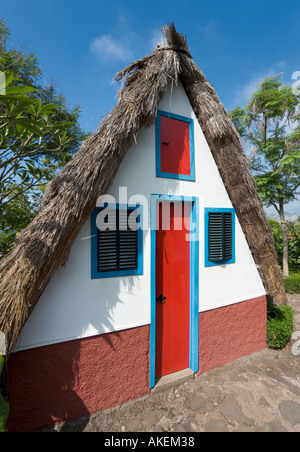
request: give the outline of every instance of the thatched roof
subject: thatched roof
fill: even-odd
[[[179,34],[172,25],[164,28],[165,42],[150,55],[135,62],[116,75],[116,80],[123,81],[117,104],[110,114],[103,120],[98,129],[82,146],[78,153],[60,172],[46,189],[39,214],[19,237],[16,245],[9,256],[0,265],[0,330],[6,333],[9,351],[15,343],[21,330],[48,283],[58,267],[65,264],[72,244],[82,226],[86,222],[95,206],[98,197],[107,192],[128,149],[133,143],[140,128],[150,126],[154,123],[159,103],[166,91],[168,82],[172,80],[176,82],[181,81],[209,145],[257,265],[267,292],[280,304],[286,302],[282,274],[278,265],[272,235],[246,159],[241,148],[239,137],[216,93],[194,62],[190,54],[185,36]]]

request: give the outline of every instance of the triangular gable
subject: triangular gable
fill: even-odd
[[[130,205],[141,203],[143,207],[144,226],[141,257],[144,265],[143,271],[137,275],[132,270],[126,278],[123,272],[107,272],[93,276],[94,267],[91,258],[97,249],[96,231],[97,208],[82,227],[72,246],[66,265],[55,272],[33,312],[22,330],[16,349],[17,351],[71,340],[80,339],[151,324],[150,312],[151,298],[150,288],[154,273],[151,264],[151,249],[152,243],[149,219],[155,217],[152,201],[153,194],[169,193],[174,198],[197,199],[199,204],[197,215],[199,242],[199,253],[196,266],[199,279],[199,312],[209,311],[263,296],[265,291],[238,219],[234,217],[235,226],[233,235],[234,249],[233,259],[224,266],[217,264],[212,271],[207,260],[208,254],[206,250],[207,238],[206,211],[214,208],[234,213],[231,202],[216,165],[209,147],[180,81],[175,85],[169,82],[166,92],[159,104],[157,119],[151,127],[141,130],[137,136],[137,142],[130,147],[120,166],[115,179],[107,193],[106,201]],[[193,125],[193,143],[195,150],[195,182],[185,178],[157,177],[156,152],[157,125],[161,114],[183,120],[191,120]]]

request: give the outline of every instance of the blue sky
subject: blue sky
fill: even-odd
[[[293,85],[292,75],[300,69],[299,37],[300,23],[300,0],[184,0],[154,0],[150,1],[116,0],[112,2],[99,0],[15,0],[2,2],[0,12],[11,32],[11,43],[36,54],[40,62],[45,82],[53,81],[70,103],[82,107],[81,124],[84,130],[95,131],[101,119],[115,106],[118,86],[112,83],[114,74],[133,61],[152,52],[160,39],[162,26],[174,21],[176,28],[187,36],[191,53],[196,63],[216,89],[221,101],[229,111],[237,104],[245,105],[258,85],[265,77],[284,72],[284,82]]]

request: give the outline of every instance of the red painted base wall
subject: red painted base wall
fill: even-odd
[[[8,362],[7,379],[7,390],[9,394],[10,410],[8,430],[12,432],[35,431],[49,425],[73,420],[111,407],[118,406],[150,393],[149,381],[150,365],[150,325],[142,327],[106,334],[81,340],[77,340],[29,350],[12,354]],[[266,296],[199,314],[199,375],[266,348],[266,337],[267,315]]]
[[[258,352],[266,348],[267,316],[267,301],[265,296],[258,298],[199,314],[199,375],[234,361],[239,358]]]
[[[8,425],[8,430],[13,432],[34,431],[53,424],[72,420],[101,410],[120,405],[149,393],[149,326],[116,332],[86,339],[67,342],[20,352],[11,355],[8,362],[7,383],[7,390],[9,394],[10,410]]]

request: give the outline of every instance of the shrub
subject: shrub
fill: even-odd
[[[284,306],[279,306],[275,305],[272,301],[268,301],[268,314],[267,337],[267,344],[269,348],[274,349],[281,349],[288,343],[291,338],[293,331],[294,313],[292,308],[288,305]]]
[[[5,432],[6,428],[6,424],[9,412],[9,407],[8,403],[4,397],[2,395],[0,391],[0,432]],[[4,364],[4,358],[0,353],[0,377],[2,372]]]
[[[300,274],[294,274],[285,278],[285,289],[287,293],[292,294],[300,294]]]

